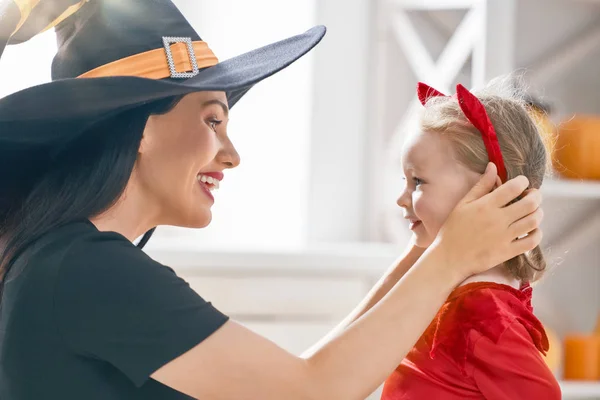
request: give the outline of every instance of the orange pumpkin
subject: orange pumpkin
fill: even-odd
[[[600,380],[600,336],[594,335],[569,335],[565,337],[564,346],[564,379],[569,380],[584,380],[591,381]]]
[[[575,179],[581,179],[600,180],[600,117],[586,116],[576,116],[560,124],[552,159],[554,168],[563,177]]]

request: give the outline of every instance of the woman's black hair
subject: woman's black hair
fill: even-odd
[[[52,157],[44,167],[29,175],[29,181],[20,183],[20,190],[12,190],[8,202],[5,198],[0,208],[0,299],[5,280],[15,260],[27,248],[45,234],[63,225],[79,220],[89,219],[106,211],[120,199],[126,187],[132,173],[147,120],[151,115],[164,114],[171,110],[182,99],[172,97],[142,105],[115,115],[96,123]],[[143,246],[153,231],[145,235],[139,245]]]

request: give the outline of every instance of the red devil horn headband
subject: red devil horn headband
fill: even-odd
[[[493,125],[483,105],[476,96],[471,93],[462,85],[458,83],[456,96],[460,107],[466,117],[480,132],[490,161],[497,165],[498,174],[502,182],[506,182],[507,174],[497,136]],[[432,97],[448,97],[435,89],[419,81],[417,88],[418,97],[422,105],[425,105],[428,99]]]

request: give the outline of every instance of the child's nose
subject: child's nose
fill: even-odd
[[[397,205],[402,208],[410,208],[412,204],[411,199],[411,197],[409,191],[405,188],[397,200]]]

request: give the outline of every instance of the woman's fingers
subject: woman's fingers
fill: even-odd
[[[522,195],[524,191],[528,188],[529,184],[529,180],[524,176],[517,176],[502,185],[486,197],[495,205],[499,207],[502,207],[508,204]]]
[[[536,189],[528,190],[522,198],[514,203],[509,205],[505,208],[506,214],[510,224],[511,224],[535,212],[540,206],[542,201],[542,197],[540,191]]]
[[[510,231],[511,237],[516,238],[520,238],[539,228],[541,223],[543,219],[543,211],[540,207],[537,210],[530,214],[511,224]]]
[[[496,165],[492,163],[488,163],[487,167],[484,173],[480,179],[461,201],[461,203],[469,203],[477,200],[481,198],[489,193],[493,190],[495,183],[498,177]]]
[[[445,259],[450,260],[452,265],[460,265],[461,271],[471,274],[480,273],[534,248],[540,243],[542,234],[539,228],[543,215],[539,208],[542,198],[540,191],[533,189],[528,190],[529,180],[523,176],[515,177],[490,193],[496,182],[495,168],[489,167],[478,183],[456,206],[440,230],[436,242],[445,254]],[[518,197],[523,197],[514,203],[506,206]]]
[[[536,247],[540,245],[543,235],[541,229],[536,229],[523,238],[517,239],[512,242],[510,246],[512,253],[513,254],[511,258],[532,250]]]

